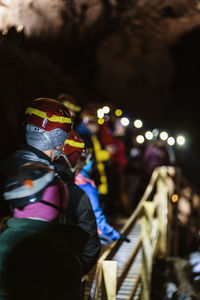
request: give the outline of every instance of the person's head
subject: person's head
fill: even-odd
[[[61,155],[60,156],[56,161],[57,163],[62,165],[68,169],[69,169],[73,170],[76,166],[81,157],[82,154],[85,150],[85,145],[83,140],[76,131],[70,131],[69,136],[65,141],[64,144]]]
[[[25,124],[25,137],[27,144],[39,150],[44,152],[51,157],[52,160],[60,154],[62,146],[69,134],[69,132],[72,128],[72,118],[69,111],[63,104],[56,100],[49,98],[36,98],[26,110],[25,113],[24,126]],[[51,151],[49,155],[49,151]]]
[[[116,119],[114,125],[113,135],[116,137],[121,137],[125,136],[125,134],[127,129],[123,124],[122,126],[121,121],[120,119]]]
[[[90,132],[95,134],[96,133],[99,131],[99,126],[98,122],[97,117],[94,112],[93,110],[87,109],[85,110],[83,110],[80,117],[81,117],[82,122]]]
[[[81,111],[81,107],[77,105],[76,101],[75,100],[70,94],[64,93],[60,93],[57,97],[58,100],[62,102],[63,106],[64,104],[70,112],[73,117],[75,117],[77,113],[79,113]]]
[[[67,206],[68,200],[68,194],[67,190],[61,194],[61,189],[63,186],[59,178],[55,174],[54,170],[53,170],[44,164],[40,163],[31,163],[21,166],[18,170],[14,170],[8,177],[5,182],[3,196],[5,201],[10,204],[11,211],[14,218],[31,218],[40,219],[48,221],[58,220],[58,218],[62,216],[63,209]]]

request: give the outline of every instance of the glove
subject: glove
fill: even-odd
[[[126,235],[125,235],[121,233],[120,236],[120,240],[123,241],[128,242],[129,244],[130,240]]]

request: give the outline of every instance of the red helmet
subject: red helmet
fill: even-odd
[[[66,167],[67,169],[70,168],[74,168],[81,157],[83,151],[84,153],[85,149],[85,145],[83,140],[79,135],[78,133],[74,131],[70,131],[69,136],[65,141],[61,156],[58,158],[57,163],[62,165]]]
[[[67,155],[68,155],[74,152],[79,152],[81,154],[85,147],[84,141],[83,140],[76,131],[70,131],[68,138],[65,141],[64,145],[63,150],[62,152]]]
[[[25,124],[30,124],[34,125],[39,128],[49,132],[55,129],[59,128],[66,132],[69,132],[72,128],[72,119],[71,115],[69,111],[63,104],[56,100],[49,98],[38,98],[34,100],[33,101],[31,105],[31,106],[26,109],[25,114]]]
[[[81,111],[81,107],[77,105],[75,100],[70,94],[64,93],[60,93],[57,98],[59,100],[70,110],[76,113]]]

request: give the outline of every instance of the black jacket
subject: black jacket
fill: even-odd
[[[95,264],[97,259],[100,252],[100,243],[97,231],[96,221],[89,199],[83,190],[82,190],[77,186],[73,183],[73,173],[65,169],[67,173],[65,171],[61,172],[64,176],[60,176],[67,184],[69,192],[69,205],[67,209],[65,219],[67,224],[72,224],[77,225],[87,232],[90,236],[89,240],[85,246],[81,254],[80,258],[83,264],[83,271],[85,275]],[[10,175],[9,174],[13,168],[16,169],[25,163],[32,162],[40,162],[52,167],[50,158],[42,152],[28,145],[21,149],[18,150],[12,154],[0,164],[0,191],[2,195],[5,177]],[[8,205],[4,200],[3,202],[1,196],[0,203],[0,217],[6,216],[11,212]]]
[[[69,202],[67,208],[65,212],[65,220],[67,224],[77,225],[85,231],[90,235],[89,241],[86,244],[82,252],[81,259],[83,263],[83,273],[85,274],[89,272],[95,264],[98,258],[101,248],[100,240],[98,236],[97,230],[96,219],[89,199],[86,193],[78,186],[74,182],[74,177],[73,173],[69,170],[60,165],[55,164],[55,168],[58,173],[63,181],[67,184],[69,192]]]
[[[21,299],[22,300],[56,300],[54,299],[63,300],[67,299],[72,300],[80,300],[81,296],[81,288],[82,266],[79,258],[80,252],[83,248],[88,236],[82,229],[77,226],[68,226],[51,222],[29,219],[22,219],[10,218],[7,223],[7,229],[0,234],[0,299],[4,300],[8,299],[13,300]]]

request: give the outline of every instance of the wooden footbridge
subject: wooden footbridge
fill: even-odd
[[[167,254],[167,239],[170,232],[169,224],[170,212],[170,203],[169,198],[173,195],[174,185],[173,177],[175,170],[173,167],[167,167],[163,166],[155,169],[142,197],[137,207],[121,230],[130,239],[130,243],[119,241],[114,242],[101,254],[95,267],[89,274],[86,282],[86,286],[84,296],[84,300],[100,300],[104,299],[113,300],[130,300],[135,299],[149,300],[151,291],[151,278],[153,262],[156,257],[165,257]]]

